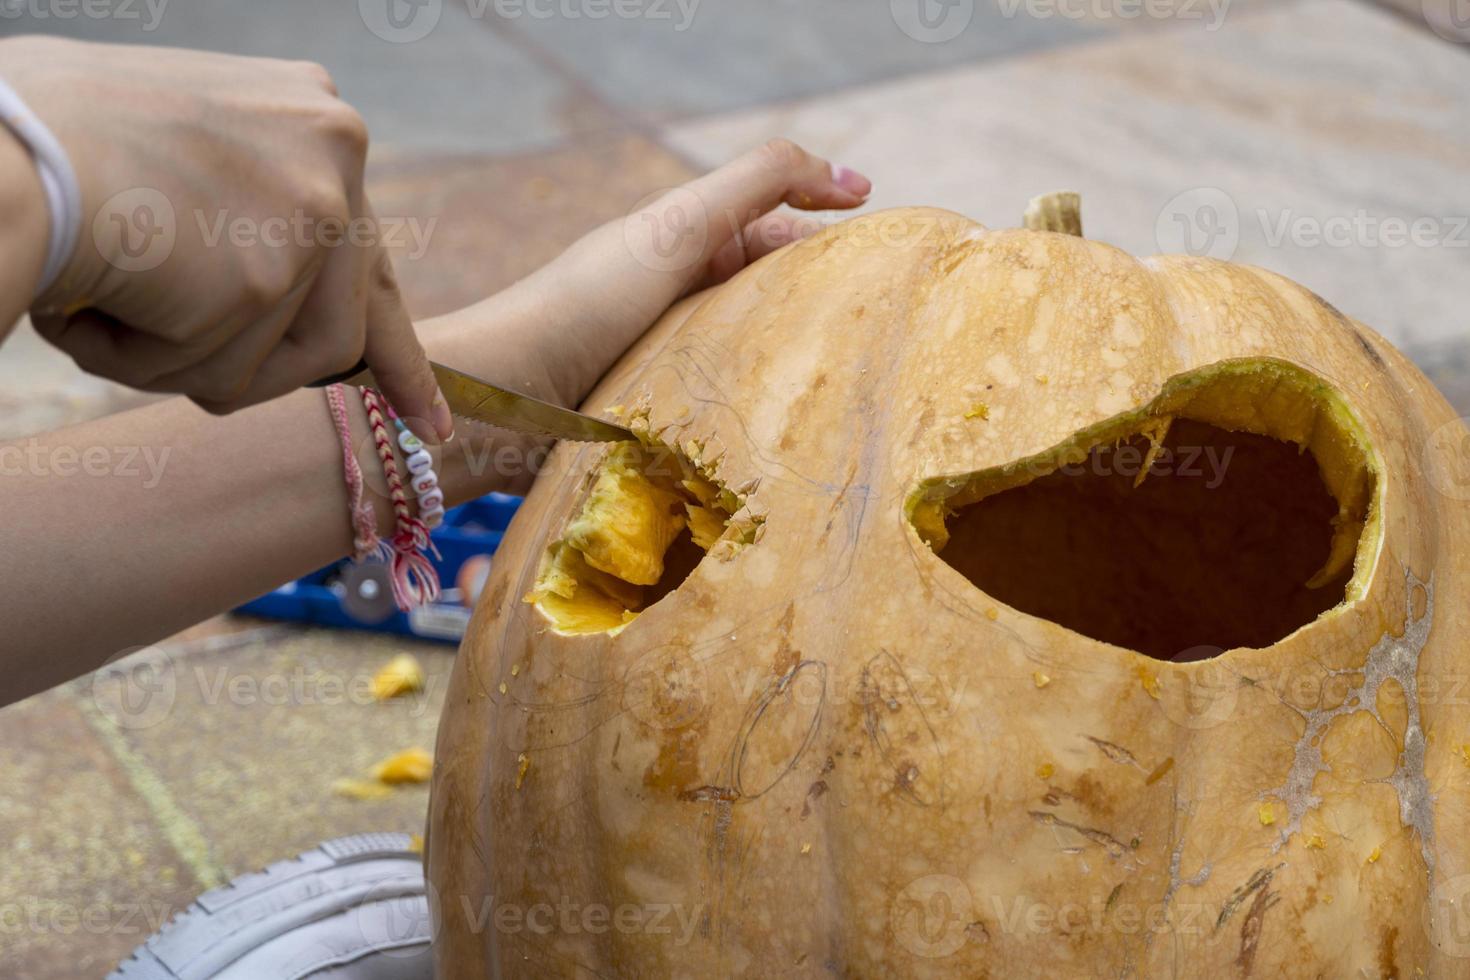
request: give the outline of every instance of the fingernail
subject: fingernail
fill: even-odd
[[[834,164],[831,168],[832,180],[841,188],[851,193],[865,197],[872,191],[871,181],[861,174],[847,167]]]
[[[452,414],[441,390],[437,389],[431,407],[431,414],[433,423],[440,437],[441,442],[446,443],[454,438],[454,423]]]

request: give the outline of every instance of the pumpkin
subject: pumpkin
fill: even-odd
[[[1137,258],[1077,235],[1032,228],[991,231],[949,212],[913,208],[858,217],[781,251],[670,311],[601,383],[584,408],[625,419],[641,446],[561,445],[504,539],[461,652],[440,729],[426,849],[440,973],[446,976],[1470,976],[1470,742],[1465,428],[1425,378],[1383,339],[1302,287],[1264,270],[1195,257]],[[1043,225],[1080,231],[1064,197],[1041,209]]]

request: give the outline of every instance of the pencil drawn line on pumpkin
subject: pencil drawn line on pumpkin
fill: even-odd
[[[824,485],[821,480],[803,473],[794,466],[765,449],[751,434],[748,422],[735,407],[732,401],[708,376],[697,364],[675,362],[652,367],[640,381],[645,389],[658,373],[665,371],[672,373],[690,402],[723,410],[723,414],[742,438],[751,459],[761,461],[764,479],[782,480],[778,473],[785,472],[787,480],[808,488],[822,489]],[[697,394],[690,382],[691,372],[707,382],[709,390],[706,394]],[[687,422],[671,422],[659,430],[660,435],[669,427],[687,428]],[[676,348],[669,353],[677,355],[683,352]]]
[[[734,789],[742,801],[751,801],[759,798],[776,786],[794,769],[814,740],[819,729],[826,700],[827,665],[819,661],[803,660],[781,677],[774,680],[748,709],[731,754],[731,767]],[[752,791],[745,788],[747,756],[756,732],[773,704],[789,691],[804,671],[814,672],[816,680],[820,686],[816,704],[801,742],[775,774],[758,789]]]
[[[833,511],[854,498],[861,503],[849,522],[846,546],[840,554],[844,561],[829,563],[828,583],[816,587],[807,595],[815,595],[834,590],[846,582],[851,576],[854,554],[872,490],[866,483],[854,486],[860,467],[856,467],[843,485],[825,483],[805,474],[762,447],[751,435],[746,421],[708,376],[705,370],[691,360],[687,367],[707,382],[713,394],[699,396],[690,384],[685,366],[678,362],[661,365],[647,372],[645,379],[663,370],[673,373],[689,402],[726,409],[729,419],[740,436],[750,460],[759,462],[760,483],[786,487],[797,493],[812,493],[824,498],[833,498]],[[649,434],[661,442],[685,444],[690,426],[687,421],[670,423]],[[867,461],[870,465],[875,439],[858,440]],[[686,352],[681,348],[673,348],[668,353],[672,356]],[[670,438],[669,428],[678,428],[678,438]],[[840,568],[832,578],[833,564]],[[722,452],[728,455],[729,445],[724,445]]]
[[[890,651],[884,650],[865,663],[860,679],[859,700],[862,708],[864,728],[883,761],[895,774],[894,786],[902,799],[920,807],[945,806],[945,758],[936,732],[901,662]],[[899,717],[905,706],[912,708],[919,720],[908,729],[909,738],[899,739],[891,736],[889,719]],[[909,744],[916,740],[926,744],[932,759],[933,776],[911,756],[896,748],[900,743]]]
[[[1418,832],[1425,869],[1432,878],[1434,871],[1433,795],[1429,789],[1425,766],[1426,740],[1422,725],[1417,676],[1418,666],[1432,627],[1434,599],[1433,573],[1426,582],[1405,567],[1406,607],[1404,630],[1398,637],[1386,631],[1370,649],[1361,665],[1328,669],[1329,676],[1362,675],[1362,679],[1335,708],[1302,710],[1286,701],[1280,702],[1301,716],[1306,724],[1295,745],[1293,760],[1283,783],[1260,794],[1259,799],[1280,799],[1288,809],[1288,816],[1271,850],[1277,854],[1301,828],[1305,813],[1320,808],[1324,800],[1312,790],[1317,776],[1332,769],[1323,756],[1322,746],[1327,729],[1339,717],[1365,710],[1384,730],[1394,734],[1377,708],[1378,696],[1386,681],[1398,682],[1407,715],[1396,768],[1388,778],[1371,781],[1391,785],[1398,796],[1401,824]],[[1417,589],[1424,593],[1423,615],[1414,617],[1414,598]]]
[[[706,850],[709,862],[702,883],[706,895],[712,896],[712,903],[702,924],[703,935],[723,935],[723,903],[734,898],[729,883],[732,864],[740,876],[748,875],[751,870],[748,858],[755,848],[761,831],[757,827],[739,841],[739,846],[732,855],[730,847],[736,805],[754,802],[774,788],[796,767],[814,741],[820,726],[826,699],[827,665],[819,661],[803,660],[779,677],[771,679],[747,707],[740,726],[714,782],[679,792],[676,798],[685,802],[712,804],[713,814]],[[776,773],[754,790],[744,789],[745,771],[750,745],[761,723],[778,700],[791,691],[794,684],[803,673],[813,673],[820,686],[815,706],[800,743],[783,762],[775,767]]]
[[[680,792],[677,797],[684,802],[748,803],[759,799],[781,782],[798,764],[813,742],[819,729],[826,700],[827,665],[819,661],[803,660],[779,677],[773,678],[747,707],[739,729],[731,745],[723,774],[728,776],[728,785],[709,784]],[[751,743],[770,710],[793,686],[804,673],[813,675],[820,686],[811,715],[798,746],[782,761],[771,767],[776,772],[755,789],[745,787],[747,764]]]

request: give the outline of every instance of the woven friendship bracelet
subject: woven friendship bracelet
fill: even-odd
[[[392,539],[392,579],[395,602],[400,610],[405,611],[437,600],[441,590],[436,570],[424,553],[426,549],[437,558],[438,553],[429,537],[428,528],[411,513],[384,415],[385,404],[371,388],[363,387],[362,397],[374,441],[382,466],[396,520],[396,529]]]
[[[376,528],[376,516],[372,503],[364,499],[364,477],[354,451],[343,385],[334,383],[326,388],[327,403],[342,447],[344,475],[349,495],[349,507],[354,536],[354,560],[362,562],[377,558],[387,561],[391,555],[391,547],[379,538]]]

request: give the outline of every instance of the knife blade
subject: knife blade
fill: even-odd
[[[637,441],[636,436],[627,428],[503,388],[436,362],[429,362],[453,414],[510,430],[562,440],[589,442]],[[364,359],[352,368],[313,383],[310,387],[323,387],[336,383],[377,386],[376,382]]]
[[[520,432],[579,442],[609,442],[636,441],[634,434],[627,428],[500,387],[436,362],[430,364],[452,412],[461,417]]]

